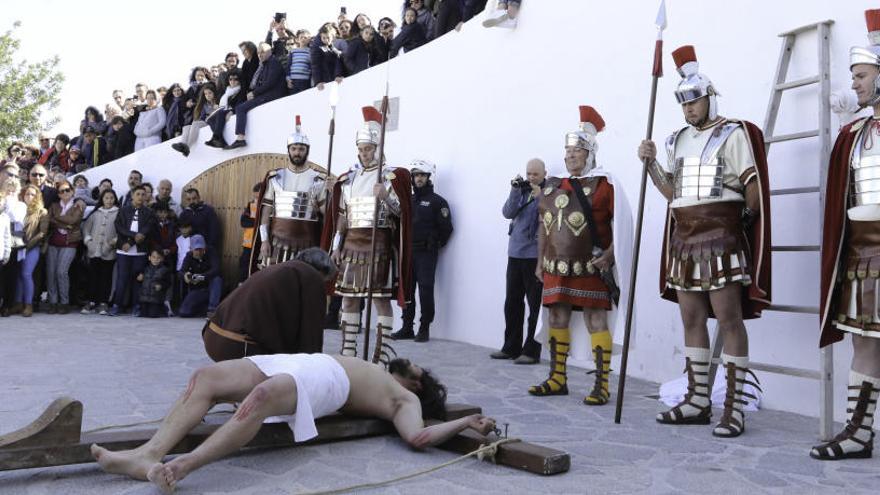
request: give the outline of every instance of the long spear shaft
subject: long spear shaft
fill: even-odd
[[[621,420],[630,342],[634,304],[644,212],[647,175],[647,171],[651,161],[645,160],[642,168],[637,219],[631,266],[623,346],[614,421],[619,424]],[[662,74],[662,31],[665,27],[665,5],[661,2],[661,10],[658,16],[658,39],[656,40],[652,75],[652,84],[646,133],[646,140],[652,140],[658,82]],[[659,21],[662,14],[662,23]]]
[[[374,201],[373,221],[371,231],[371,246],[370,257],[367,272],[367,285],[368,291],[366,305],[366,316],[365,325],[369,326],[371,318],[373,294],[373,271],[376,254],[376,248],[377,232],[379,216],[379,199],[375,196]],[[382,117],[380,138],[380,142],[378,150],[378,171],[376,180],[376,184],[383,184],[383,169],[387,116],[389,101],[387,91],[383,98],[381,111]],[[367,361],[370,347],[370,332],[368,328],[365,332],[363,357]],[[377,348],[381,345],[382,337],[381,333],[377,333]]]
[[[331,172],[334,142],[335,136],[335,118],[336,110],[335,106],[331,106],[330,122],[328,131],[329,139],[327,167],[327,180],[329,181],[332,176]],[[332,213],[332,208],[333,190],[331,189],[326,192],[325,203],[324,222],[328,222]],[[331,253],[333,249],[331,241],[328,251]]]

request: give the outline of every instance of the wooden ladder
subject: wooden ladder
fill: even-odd
[[[765,135],[765,152],[769,153],[771,144],[788,141],[818,137],[820,141],[818,164],[820,172],[819,185],[811,187],[801,187],[770,190],[770,196],[818,194],[821,207],[824,207],[825,188],[831,147],[830,88],[830,29],[835,21],[826,20],[797,28],[780,34],[782,45],[763,128]],[[791,376],[818,380],[820,385],[820,415],[819,438],[824,441],[829,440],[833,435],[833,346],[827,346],[819,350],[819,370],[807,369],[755,362],[750,362],[750,369]],[[815,84],[819,84],[818,107],[818,129],[786,134],[774,134],[783,92]],[[818,73],[814,76],[790,81],[786,80],[793,50],[799,35],[817,31]],[[723,343],[717,323],[712,348],[712,361],[710,367],[710,384],[714,383]],[[819,315],[819,306],[775,305],[769,306],[768,311]],[[821,246],[817,245],[776,245],[771,247],[772,253],[819,252]]]

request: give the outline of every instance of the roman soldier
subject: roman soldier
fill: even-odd
[[[334,186],[330,214],[324,230],[324,243],[332,249],[332,256],[339,269],[335,287],[335,294],[343,297],[340,327],[343,334],[342,355],[353,356],[357,354],[356,341],[360,328],[360,301],[369,295],[371,290],[377,314],[376,341],[373,361],[387,363],[394,355],[393,348],[389,345],[393,319],[391,300],[395,297],[401,307],[405,307],[411,268],[411,189],[410,174],[405,168],[383,167],[379,177],[379,151],[382,115],[373,107],[363,107],[365,123],[357,133],[358,163],[340,177]],[[374,219],[377,220],[375,232],[375,253],[371,253]],[[375,262],[369,267],[371,256]]]
[[[308,137],[302,131],[300,115],[296,115],[295,132],[287,139],[287,151],[290,163],[287,167],[269,171],[263,180],[258,202],[260,206],[255,221],[258,231],[252,250],[250,268],[251,273],[259,269],[260,262],[264,266],[291,260],[299,251],[320,245],[327,189],[326,182],[328,178],[326,169],[308,161],[310,146]]]
[[[645,140],[639,146],[639,157],[646,162],[653,182],[669,203],[661,261],[660,291],[663,298],[679,304],[684,323],[686,372],[688,379],[688,390],[680,404],[656,416],[658,422],[668,424],[709,424],[711,419],[710,379],[708,375],[710,356],[707,317],[717,318],[724,345],[723,359],[727,389],[723,415],[713,430],[713,436],[736,437],[744,431],[743,405],[754,395],[744,390],[745,385],[758,386],[748,366],[748,342],[744,319],[757,318],[770,303],[770,210],[768,178],[763,136],[759,128],[750,122],[721,117],[718,113],[718,93],[709,78],[700,73],[694,47],[687,44],[672,53],[681,78],[675,93],[688,125],[673,133],[666,141],[669,173],[657,162],[655,143]]]
[[[542,396],[568,394],[566,366],[571,341],[569,325],[572,311],[582,311],[590,337],[595,367],[595,382],[592,390],[582,401],[587,405],[604,405],[610,398],[608,375],[610,370],[612,343],[608,313],[616,303],[615,260],[613,221],[615,188],[607,175],[590,173],[596,168],[597,134],[605,128],[604,120],[592,106],[580,106],[580,129],[565,135],[565,163],[569,178],[548,177],[538,203],[539,224],[537,277],[543,280],[543,305],[550,310],[549,340],[551,364],[549,377],[539,385],[528,388],[531,395]]]
[[[871,457],[874,437],[873,426],[880,385],[880,319],[878,315],[877,283],[880,278],[880,162],[880,9],[865,11],[870,45],[866,47],[853,47],[850,52],[850,67],[853,83],[860,107],[873,107],[873,115],[848,124],[840,130],[831,154],[827,180],[821,266],[821,347],[843,340],[845,333],[851,334],[854,353],[849,376],[847,422],[844,430],[829,442],[815,447],[810,452],[811,457],[822,460]]]

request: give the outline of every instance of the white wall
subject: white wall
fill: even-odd
[[[432,335],[494,348],[502,343],[507,226],[500,213],[511,175],[523,172],[528,158],[542,157],[554,172],[563,172],[563,134],[577,126],[577,105],[590,103],[604,115],[608,129],[600,135],[599,161],[617,176],[635,209],[640,169],[635,150],[645,131],[657,2],[626,0],[611,3],[577,0],[527,1],[517,30],[485,29],[475,22],[393,62],[390,67],[391,95],[401,98],[400,130],[388,135],[387,155],[391,164],[402,165],[419,156],[438,163],[437,190],[451,203],[456,231],[439,264],[437,287],[438,313]],[[659,141],[684,123],[671,91],[679,80],[669,53],[681,44],[695,44],[702,70],[712,78],[721,93],[720,113],[762,124],[780,46],[777,34],[798,26],[830,18],[837,22],[832,29],[832,88],[848,87],[848,47],[866,42],[862,10],[877,5],[868,1],[847,2],[845,9],[821,0],[774,2],[751,0],[738,3],[675,0],[667,1],[669,24],[665,37],[665,77],[660,81],[655,138]],[[169,177],[177,188],[217,162],[245,153],[281,152],[298,112],[311,139],[314,162],[326,162],[328,110],[326,94],[314,90],[261,107],[251,113],[247,149],[226,152],[198,146],[186,160],[164,143],[90,172],[91,181],[107,176],[123,188],[128,169],[139,168],[150,182]],[[657,381],[670,379],[682,370],[682,331],[677,306],[659,299],[657,292],[659,256],[665,204],[649,185],[635,320],[637,335],[630,361],[630,375]],[[748,323],[754,360],[811,368],[818,367],[817,317],[767,312],[761,320]],[[384,92],[387,66],[357,75],[342,84],[333,167],[336,174],[355,161],[354,132],[361,122],[360,107],[379,99]],[[818,300],[818,253],[774,254],[774,303],[816,305]],[[772,201],[774,244],[818,244],[818,195],[777,197]],[[816,185],[818,181],[817,141],[774,145],[769,157],[772,188]],[[818,411],[818,382],[761,373],[766,407],[816,415]],[[784,98],[776,133],[813,129],[818,107],[816,86],[791,92]],[[816,68],[816,37],[810,34],[797,44],[789,79],[814,75]],[[848,341],[837,347],[837,413],[843,412],[845,376],[851,354]],[[584,343],[583,332],[577,332],[576,347]]]

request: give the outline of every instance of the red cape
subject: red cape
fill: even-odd
[[[839,261],[846,236],[846,217],[848,203],[850,160],[856,140],[868,118],[864,118],[846,125],[840,130],[831,154],[830,159],[825,194],[824,224],[822,238],[820,308],[821,327],[820,348],[843,339],[844,333],[834,326],[831,313],[834,309],[835,289]]]
[[[771,304],[771,234],[770,195],[767,164],[763,133],[756,125],[744,120],[726,119],[731,122],[742,123],[753,154],[760,192],[761,205],[759,214],[746,234],[751,250],[751,275],[752,282],[749,286],[743,287],[742,312],[744,319],[753,319],[761,316],[761,312]],[[666,264],[668,246],[675,223],[670,209],[667,205],[667,215],[660,269],[660,288],[661,298],[677,303],[676,290],[666,287]],[[709,316],[714,318],[715,316],[710,305]]]
[[[263,201],[270,178],[277,174],[279,169],[273,169],[266,172],[261,184],[257,204],[254,228],[254,236],[251,254],[249,261],[249,275],[253,274],[259,270],[259,258],[262,241],[259,231],[262,218]],[[307,162],[312,169],[327,175],[326,169],[311,162]],[[323,222],[323,210],[320,214]]]
[[[406,298],[412,279],[411,218],[411,196],[412,190],[410,173],[407,169],[390,167],[385,166],[382,171],[383,175],[393,171],[394,177],[391,181],[392,187],[399,199],[401,214],[393,229],[393,238],[397,244],[398,250],[398,272],[400,276],[398,283],[397,302],[402,309],[408,302]],[[342,184],[350,176],[350,171],[340,175],[334,187],[331,202],[330,213],[324,223],[321,240],[321,248],[330,251],[339,215],[339,202]],[[333,283],[328,292],[332,294]]]

